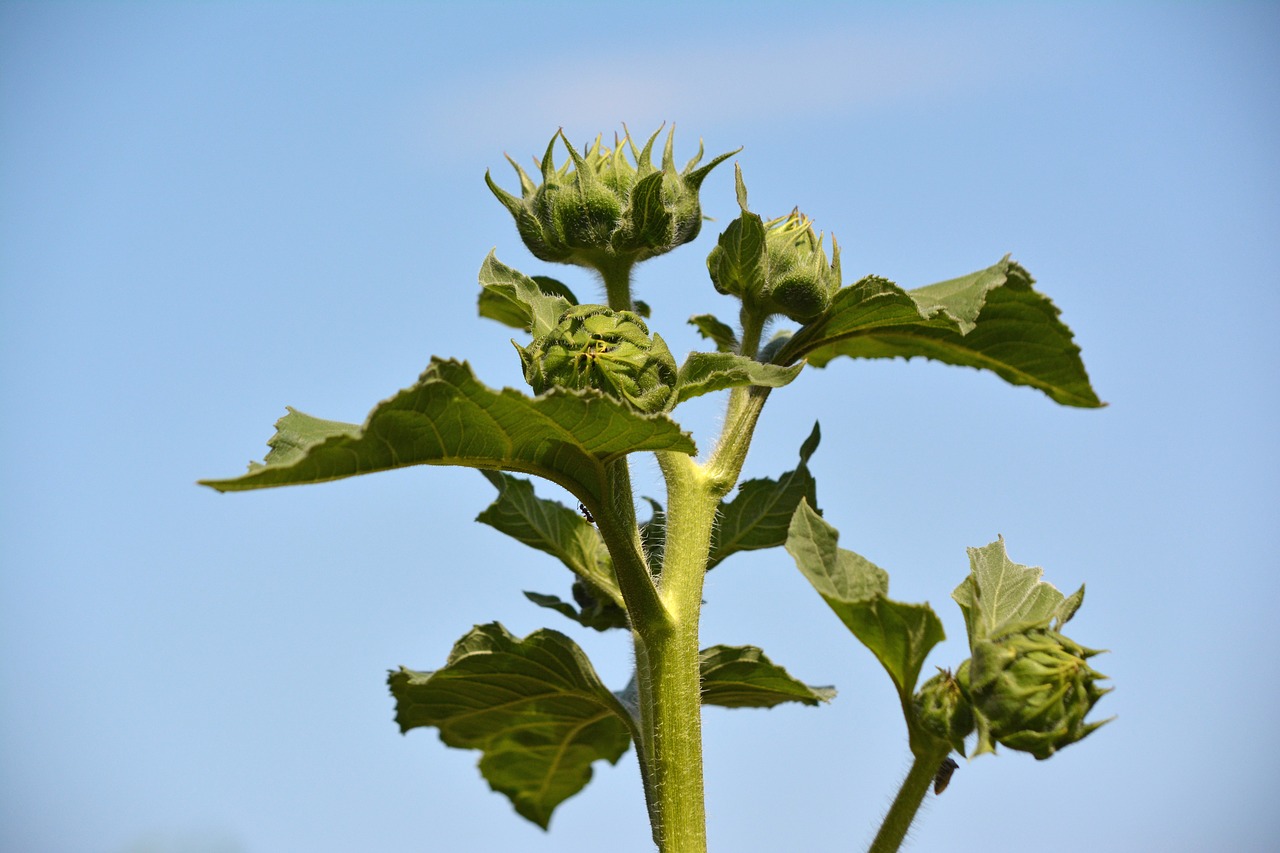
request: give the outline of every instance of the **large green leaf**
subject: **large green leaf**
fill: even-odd
[[[795,509],[786,546],[802,573],[855,636],[872,651],[893,680],[905,710],[909,707],[920,670],[930,650],[946,637],[940,621],[928,604],[905,604],[888,599],[888,574],[856,553],[836,547],[839,533],[811,508],[805,500]]]
[[[729,388],[745,386],[757,386],[773,388],[782,387],[794,380],[803,366],[803,362],[787,367],[775,364],[768,364],[731,352],[692,352],[678,371],[677,402],[682,402],[700,395]]]
[[[763,478],[750,480],[742,484],[733,500],[721,504],[713,536],[708,568],[713,567],[733,553],[785,545],[794,512],[801,500],[807,500],[810,506],[816,507],[816,484],[806,464],[820,442],[820,430],[816,422],[813,431],[800,448],[800,462],[794,470],[785,473],[777,480]]]
[[[481,288],[478,307],[480,316],[490,318],[509,326],[531,332],[535,337],[545,334],[556,325],[560,315],[572,305],[577,304],[576,298],[568,288],[557,280],[544,277],[531,278],[499,262],[492,250],[483,263],[479,273]]]
[[[476,519],[534,548],[557,558],[572,571],[621,606],[622,600],[609,554],[596,528],[579,513],[557,502],[536,497],[532,482],[497,471],[481,471],[499,491],[498,497]]]
[[[963,611],[971,646],[978,641],[993,638],[1053,622],[1058,629],[1072,617],[1083,601],[1084,586],[1067,598],[1055,587],[1042,579],[1044,569],[1017,564],[1008,558],[1003,537],[981,548],[968,548],[971,572],[953,591],[952,596]]]
[[[558,483],[594,510],[605,500],[605,465],[635,451],[668,450],[694,454],[694,441],[666,416],[640,414],[618,401],[597,392],[557,389],[533,399],[511,389],[493,391],[477,380],[466,363],[434,359],[416,384],[376,406],[362,427],[321,420],[291,410],[279,423],[264,465],[253,464],[247,474],[233,479],[201,481],[222,492],[319,482],[419,464],[450,465],[533,474]]]
[[[836,693],[834,687],[816,687],[807,685],[788,674],[785,669],[775,664],[758,648],[750,646],[730,646],[718,645],[704,650],[700,654],[703,704],[733,708],[748,707],[770,708],[785,702],[796,702],[807,705],[816,705],[833,699]]]
[[[451,747],[482,750],[479,768],[492,788],[508,796],[519,814],[546,829],[556,806],[582,789],[592,778],[592,763],[600,758],[615,764],[626,751],[633,736],[634,720],[616,696],[604,687],[582,650],[564,635],[543,628],[520,641],[496,623],[476,627],[456,644],[442,670],[417,672],[402,668],[389,674],[389,684],[396,703],[396,720],[403,733],[425,725],[438,728],[442,742]]]
[[[952,364],[990,370],[1012,384],[1034,386],[1059,403],[1079,407],[1103,406],[1092,388],[1070,329],[1058,319],[1060,312],[1049,299],[1032,288],[1033,279],[1020,265],[1005,258],[994,266],[960,278],[909,291],[879,277],[869,277],[838,291],[828,312],[793,335],[774,360],[790,364],[803,358],[819,368],[838,356],[862,358],[924,357]]]

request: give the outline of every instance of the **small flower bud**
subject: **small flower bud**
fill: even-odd
[[[1007,747],[1030,753],[1043,760],[1059,749],[1080,740],[1106,722],[1086,723],[1085,718],[1097,701],[1111,689],[1099,687],[1098,682],[1106,678],[1086,663],[1088,658],[1100,652],[1082,647],[1049,627],[1037,627],[997,638],[975,642],[968,672],[960,674],[962,686],[967,675],[969,696],[994,740]]]
[[[588,267],[601,272],[625,268],[695,239],[702,225],[699,189],[708,172],[734,152],[720,156],[698,168],[703,149],[678,173],[672,156],[674,126],[668,136],[659,168],[651,162],[651,150],[661,128],[638,150],[628,133],[610,149],[602,147],[600,137],[581,153],[571,146],[562,131],[553,136],[539,165],[543,183],[537,184],[512,160],[521,182],[521,198],[500,189],[486,172],[488,186],[513,216],[521,238],[532,253],[541,260]],[[562,140],[571,158],[556,169],[553,154],[557,138]],[[635,165],[625,156],[628,148]]]
[[[964,696],[957,680],[948,670],[939,670],[938,674],[924,683],[913,698],[915,717],[922,728],[933,737],[948,742],[961,756],[965,754],[964,740],[976,727],[971,705]]]
[[[592,388],[624,401],[637,410],[648,413],[661,412],[674,403],[677,372],[676,361],[659,335],[650,336],[647,326],[639,316],[629,311],[613,311],[601,305],[578,305],[563,313],[556,327],[524,348],[518,347],[524,366],[525,378],[536,393],[542,393],[554,387],[577,389]]]
[[[786,216],[766,222],[747,209],[745,188],[739,169],[736,176],[741,215],[728,226],[706,260],[713,284],[719,292],[738,296],[748,310],[767,316],[782,314],[797,322],[809,322],[825,312],[841,284],[839,249],[833,236],[832,261],[828,264],[822,236],[814,233],[811,220],[796,210]]]

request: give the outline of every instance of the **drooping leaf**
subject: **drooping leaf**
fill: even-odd
[[[1048,298],[1033,289],[1033,278],[1019,265],[1005,258],[994,266],[960,278],[909,291],[879,277],[867,277],[838,291],[827,314],[799,330],[773,359],[790,364],[802,358],[820,368],[838,356],[861,358],[925,357],[951,364],[990,370],[1012,384],[1036,387],[1060,404],[1081,407],[1103,406],[1092,388],[1070,329],[1058,319],[1060,312]]]
[[[535,337],[545,334],[554,327],[560,315],[577,301],[568,287],[556,280],[545,277],[531,278],[499,262],[492,250],[483,263],[478,277],[481,288],[478,307],[480,316],[495,320],[509,326],[527,331]]]
[[[795,511],[786,546],[802,573],[855,636],[872,651],[893,680],[905,711],[910,708],[911,698],[922,666],[930,650],[945,638],[941,622],[928,604],[905,604],[888,599],[888,574],[861,556],[837,546],[838,532],[802,500]]]
[[[564,298],[571,306],[579,304],[579,300],[569,287],[557,279],[542,275],[536,275],[529,277],[535,282],[542,293],[549,296],[558,296]]]
[[[573,593],[577,605],[564,601],[556,596],[527,591],[523,593],[528,599],[539,606],[553,610],[585,627],[602,632],[614,629],[626,629],[630,627],[627,614],[623,607],[612,601],[601,592],[594,594],[579,580],[573,584]]]
[[[533,399],[511,389],[493,391],[478,381],[465,363],[435,359],[416,384],[377,406],[362,427],[321,420],[293,411],[277,423],[277,437],[268,442],[274,448],[263,463],[239,478],[200,481],[222,492],[319,482],[419,464],[450,465],[533,474],[560,484],[591,508],[600,506],[606,492],[604,465],[631,452],[657,450],[696,453],[692,439],[666,416],[641,414],[598,392],[557,389]]]
[[[709,314],[692,316],[687,322],[695,327],[702,337],[713,342],[718,352],[736,352],[738,347],[737,335],[731,327]]]
[[[700,395],[733,387],[756,386],[775,388],[782,387],[794,380],[803,366],[803,362],[787,367],[759,362],[754,359],[728,352],[707,353],[703,352],[692,352],[679,370],[677,402],[682,402]]]
[[[479,769],[492,788],[506,795],[520,815],[546,829],[555,808],[590,782],[593,762],[602,759],[615,764],[626,751],[633,736],[634,721],[617,697],[602,684],[583,651],[566,636],[544,628],[521,640],[512,636],[499,624],[478,626],[457,642],[444,667],[433,672],[417,672],[403,668],[389,674],[389,685],[396,702],[396,720],[403,734],[417,727],[436,726],[443,742],[450,747],[482,750]]]
[[[813,687],[800,682],[771,660],[758,648],[750,646],[730,646],[719,645],[700,651],[703,704],[733,708],[748,707],[770,708],[785,702],[796,702],[807,705],[815,705],[832,700],[837,692],[833,687]]]
[[[968,548],[971,572],[953,591],[952,596],[963,612],[971,646],[978,641],[995,638],[1056,620],[1060,626],[1070,619],[1083,601],[1084,587],[1067,599],[1057,588],[1042,579],[1044,569],[1017,564],[1008,558],[1003,537],[981,548]]]
[[[481,472],[500,491],[495,501],[477,516],[477,521],[487,524],[527,545],[557,558],[578,576],[588,581],[616,604],[622,605],[622,598],[608,552],[596,528],[579,513],[555,501],[538,498],[530,481],[500,472],[487,470]]]
[[[806,464],[820,442],[820,427],[816,424],[800,450],[800,462],[794,470],[785,473],[776,481],[768,478],[752,479],[742,484],[733,500],[721,503],[713,536],[708,568],[713,567],[735,552],[782,546],[786,543],[792,518],[799,503],[803,500],[816,509],[816,484]]]

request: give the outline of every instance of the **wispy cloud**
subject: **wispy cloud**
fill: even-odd
[[[1052,63],[1026,39],[1010,38],[1007,16],[995,27],[989,15],[961,18],[950,14],[904,27],[856,27],[845,22],[824,30],[807,21],[807,31],[770,30],[760,22],[751,30],[723,38],[713,50],[687,39],[663,41],[620,56],[592,46],[577,55],[542,60],[523,55],[505,64],[438,81],[419,106],[422,131],[449,148],[470,150],[500,138],[523,156],[539,149],[557,126],[564,126],[573,138],[615,128],[625,119],[636,133],[648,133],[662,121],[695,119],[699,133],[722,123],[745,126],[810,120],[815,127],[900,103],[911,103],[984,91],[1013,75],[1044,74]]]

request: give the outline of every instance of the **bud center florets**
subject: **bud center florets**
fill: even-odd
[[[650,336],[647,326],[639,316],[629,311],[615,311],[599,305],[578,305],[563,313],[554,329],[533,341],[527,348],[519,347],[526,379],[535,392],[543,393],[555,387],[578,389],[592,388],[625,402],[637,410],[651,413],[665,410],[674,402],[677,373],[675,360],[659,335]]]

